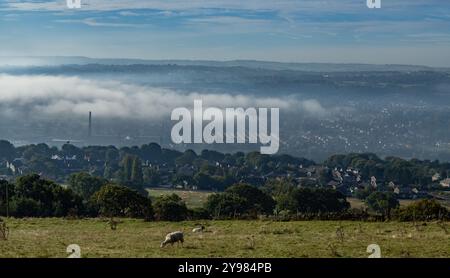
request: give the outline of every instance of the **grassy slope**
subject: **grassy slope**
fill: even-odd
[[[75,220],[51,219],[9,219],[8,224],[11,231],[10,238],[6,241],[0,241],[0,257],[67,257],[66,248],[69,244],[80,244],[82,257],[340,257],[367,257],[366,249],[369,244],[376,243],[380,245],[383,257],[450,257],[450,237],[434,223],[429,223],[418,230],[409,223],[375,223],[319,221],[290,222],[252,221],[215,221],[205,222],[208,231],[200,235],[189,232],[196,223],[192,222],[169,223],[165,222],[144,222],[140,220],[122,219],[116,231],[111,230],[106,222],[99,219]],[[159,245],[165,234],[176,230],[182,230],[186,233],[184,248],[169,247],[160,250]],[[341,224],[344,230],[344,239],[341,243],[336,234],[336,229]],[[254,246],[251,242],[250,237],[254,235]]]

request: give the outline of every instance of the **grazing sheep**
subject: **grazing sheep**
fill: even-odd
[[[182,247],[183,246],[184,238],[183,232],[179,231],[175,231],[177,232],[174,232],[167,234],[164,241],[162,242],[160,247],[162,248],[166,245],[170,243],[173,247],[173,244],[176,242],[181,243]]]
[[[204,231],[205,229],[205,228],[202,224],[202,226],[194,228],[192,231],[194,233],[199,233]]]

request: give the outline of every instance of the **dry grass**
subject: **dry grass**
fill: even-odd
[[[200,235],[190,232],[197,222],[181,222],[177,223],[159,222],[147,222],[131,219],[122,219],[116,230],[111,230],[108,220],[96,219],[75,220],[53,219],[8,219],[7,223],[10,228],[10,235],[7,241],[0,241],[0,257],[67,257],[66,249],[69,244],[79,244],[82,257],[256,257],[369,257],[365,250],[369,244],[375,243],[380,245],[383,257],[450,257],[450,238],[437,223],[429,223],[420,230],[416,230],[412,223],[383,223],[316,221],[282,222],[262,221],[210,221],[205,223],[206,231]],[[185,233],[185,248],[172,247],[158,248],[167,233],[182,229]],[[341,239],[336,237],[336,229],[345,230],[345,237]]]

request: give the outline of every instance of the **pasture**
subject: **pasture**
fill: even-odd
[[[106,219],[93,219],[67,220],[60,218],[39,219],[35,218],[6,219],[10,232],[8,240],[0,240],[0,257],[67,257],[66,249],[69,244],[80,245],[82,257],[118,258],[203,257],[225,257],[248,258],[258,257],[305,258],[327,257],[332,258],[362,258],[370,256],[365,250],[369,244],[377,243],[380,247],[382,257],[419,257],[450,258],[450,235],[437,223],[419,223],[415,226],[411,223],[388,222],[312,221],[294,221],[290,222],[227,220],[229,221],[202,221],[206,228],[206,232],[195,234],[191,231],[199,222],[146,222],[134,219],[118,219],[119,223],[116,230],[111,229]],[[159,245],[167,233],[181,229],[185,234],[184,247],[171,246],[161,249]]]

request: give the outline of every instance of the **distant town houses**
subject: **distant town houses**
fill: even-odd
[[[440,185],[445,188],[450,188],[450,178],[447,178],[445,179],[441,181],[440,180]]]
[[[393,191],[397,198],[402,199],[420,199],[428,197],[428,192],[421,190],[414,186],[408,186],[404,187],[395,187]]]
[[[67,156],[69,155],[61,155],[55,154],[51,156],[52,161],[53,160],[62,161],[70,162],[68,161],[76,161],[77,159],[77,155]],[[86,159],[89,163],[90,162],[89,157],[87,160],[85,156],[85,161]]]
[[[0,157],[0,176],[4,179],[11,179],[29,173],[37,173],[62,183],[73,173],[84,172],[115,182],[130,184],[139,183],[144,187],[183,188],[194,190],[223,190],[228,186],[237,182],[261,186],[273,181],[294,183],[299,187],[323,187],[336,190],[347,196],[353,196],[365,189],[391,192],[399,198],[411,199],[425,198],[430,190],[450,190],[450,164],[426,161],[412,160],[411,161],[394,158],[383,160],[372,154],[353,154],[332,156],[321,164],[302,158],[298,158],[287,155],[269,156],[255,152],[247,153],[224,154],[216,151],[204,151],[199,154],[189,150],[184,152],[161,148],[158,144],[151,143],[140,147],[129,147],[117,148],[113,146],[93,146],[81,148],[68,144],[64,145],[61,149],[51,148],[45,144],[25,146],[9,150],[14,156]]]
[[[23,175],[28,172],[27,171],[28,168],[25,163],[25,159],[21,158],[16,158],[10,162],[8,160],[6,163],[6,168],[7,168],[11,171],[13,175]]]

